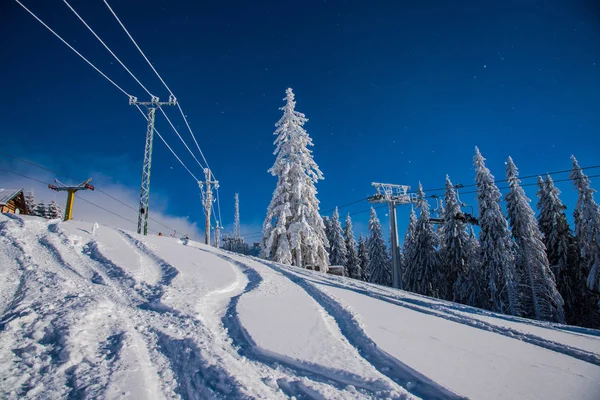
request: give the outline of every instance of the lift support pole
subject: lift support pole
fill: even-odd
[[[392,287],[400,289],[403,289],[400,259],[400,255],[396,216],[396,204],[408,204],[414,202],[414,196],[408,193],[410,186],[378,183],[373,182],[372,184],[376,189],[377,193],[367,199],[371,203],[388,203],[390,212],[389,214],[390,218],[391,245],[392,259]]]
[[[67,201],[64,218],[64,222],[72,219],[74,200],[74,196],[77,191],[82,190],[94,190],[94,186],[90,185],[91,178],[75,186],[67,186],[55,179],[56,185],[48,185],[49,188],[56,191],[67,191]]]

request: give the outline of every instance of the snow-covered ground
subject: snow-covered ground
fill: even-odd
[[[341,399],[371,398],[478,399],[600,399],[600,331],[522,320],[335,276],[297,269],[221,251],[195,242],[185,242],[169,237],[143,236],[102,226],[91,236],[92,223],[47,221],[40,218],[0,215],[0,398],[126,398],[147,399],[180,398]]]

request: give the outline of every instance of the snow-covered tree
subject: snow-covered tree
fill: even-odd
[[[324,225],[325,233],[328,243],[326,247],[326,249],[329,255],[329,261],[331,266],[331,242],[333,241],[331,219],[327,216],[323,216],[322,218]]]
[[[507,204],[507,210],[514,239],[517,245],[516,252],[516,264],[517,274],[521,280],[521,307],[525,316],[533,319],[565,323],[563,306],[564,302],[557,288],[554,275],[550,268],[542,238],[534,213],[530,205],[530,200],[526,195],[520,184],[518,177],[518,170],[511,157],[509,157],[506,166],[506,173],[509,186],[509,191],[505,197]]]
[[[573,236],[565,214],[565,207],[559,197],[560,191],[555,186],[551,177],[547,174],[546,181],[538,176],[538,195],[539,199],[537,207],[539,211],[538,220],[538,225],[543,235],[543,239],[550,267],[556,279],[558,289],[565,303],[564,305],[566,321],[570,324],[580,324],[582,309],[581,305],[582,297],[585,293],[585,278],[579,266],[576,242]]]
[[[503,214],[500,204],[501,194],[494,181],[494,177],[485,165],[485,159],[477,147],[474,162],[476,170],[476,179],[480,234],[480,260],[486,282],[486,289],[489,303],[487,308],[497,312],[514,315],[520,315],[521,311],[516,276],[515,261],[515,245],[511,237],[507,221]]]
[[[469,252],[469,237],[467,231],[465,222],[455,217],[461,213],[461,209],[456,197],[456,193],[449,177],[446,176],[445,206],[444,223],[442,229],[438,231],[442,233],[440,240],[440,255],[442,267],[443,282],[447,294],[446,299],[457,302],[465,299],[457,292],[461,290],[462,285],[466,284],[468,271],[471,261],[469,257],[473,254]]]
[[[468,240],[466,244],[466,251],[468,254],[467,258],[469,259],[468,273],[465,281],[459,279],[455,285],[454,291],[457,302],[480,308],[485,308],[489,307],[489,303],[486,291],[486,281],[483,269],[480,260],[480,246],[475,234],[473,227],[469,227],[469,233]]]
[[[35,211],[36,207],[36,204],[34,195],[33,190],[29,190],[25,196],[25,200],[27,211],[28,214],[33,215]]]
[[[57,203],[53,200],[52,200],[48,206],[47,209],[47,218],[52,219],[62,218],[64,213],[62,207]]]
[[[371,208],[371,212],[369,224],[369,236],[367,240],[367,245],[369,257],[369,282],[376,283],[382,285],[391,286],[392,282],[391,269],[391,261],[388,254],[379,219],[378,219],[374,208]]]
[[[361,270],[361,274],[360,279],[366,282],[370,282],[370,264],[369,253],[366,241],[361,234],[359,237],[358,248],[358,257],[360,261]]]
[[[47,208],[44,202],[42,201],[40,201],[40,202],[36,204],[33,214],[34,215],[40,217],[46,218],[47,216]]]
[[[331,265],[344,266],[344,275],[348,276],[346,269],[347,261],[347,252],[346,245],[343,234],[343,230],[341,224],[339,216],[338,208],[336,207],[332,216],[331,221],[332,238],[330,244],[330,261]]]
[[[263,225],[263,237],[262,242],[263,254],[266,258],[286,264],[309,267],[317,266],[326,273],[328,264],[327,241],[324,224],[319,213],[319,205],[315,183],[324,178],[309,148],[314,144],[303,126],[308,121],[305,115],[295,110],[294,92],[289,87],[286,92],[285,105],[280,108],[283,112],[283,116],[276,124],[276,129],[274,133],[277,137],[274,143],[276,160],[269,172],[279,178]]]
[[[407,271],[411,271],[412,267],[409,261],[413,259],[414,255],[415,245],[415,234],[417,219],[416,214],[413,207],[411,209],[409,217],[409,223],[405,235],[403,246],[403,265],[402,272],[403,286],[404,290],[415,291],[408,279]]]
[[[445,293],[441,279],[441,265],[439,255],[437,248],[439,242],[433,226],[430,220],[429,204],[426,198],[421,184],[419,183],[416,206],[420,211],[416,224],[414,235],[414,248],[410,259],[406,259],[407,266],[406,273],[406,287],[416,293],[434,297],[440,297],[441,291],[443,296]]]
[[[589,289],[600,293],[600,208],[594,199],[594,194],[595,190],[591,188],[589,179],[583,172],[574,156],[571,156],[573,167],[570,176],[578,192],[578,199],[575,211],[575,235],[579,249],[581,260],[587,274],[587,286]]]
[[[345,241],[347,253],[347,259],[346,268],[348,276],[355,279],[362,279],[362,274],[361,263],[358,254],[356,241],[354,237],[352,222],[349,213],[346,218],[344,230]]]

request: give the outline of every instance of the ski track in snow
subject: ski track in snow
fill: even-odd
[[[301,287],[312,297],[335,319],[344,335],[351,344],[356,347],[360,354],[379,371],[403,387],[411,393],[423,399],[466,399],[461,396],[438,384],[384,351],[378,348],[376,344],[370,339],[352,313],[337,301],[317,288],[306,280],[299,277],[286,268],[275,263],[262,260],[264,264],[285,276],[293,282]]]
[[[391,293],[387,294],[375,293],[372,287],[368,289],[362,288],[357,285],[341,285],[337,283],[335,278],[331,279],[322,279],[297,271],[289,272],[300,276],[304,279],[327,286],[348,290],[352,290],[358,293],[383,301],[400,306],[422,313],[446,319],[450,321],[470,326],[479,329],[488,331],[502,335],[569,356],[595,365],[600,366],[600,355],[540,337],[530,333],[523,332],[517,329],[496,325],[483,320],[470,318],[447,307],[432,304],[432,299],[420,300],[403,296],[399,296]],[[548,325],[538,324],[533,325],[544,328],[548,328]],[[522,320],[518,322],[529,324],[531,320]],[[582,330],[593,331],[588,329],[582,328]],[[492,317],[498,317],[494,313]],[[512,319],[506,319],[510,321],[515,321]]]
[[[241,296],[255,289],[262,283],[263,279],[255,268],[246,263],[219,253],[220,257],[237,266],[248,278],[248,283],[243,292],[236,296],[232,297],[222,321],[238,350],[239,354],[250,359],[272,367],[281,366],[299,376],[303,376],[316,381],[332,385],[341,390],[351,385],[364,394],[377,397],[385,396],[400,396],[389,392],[391,388],[378,382],[368,381],[361,377],[345,371],[341,371],[319,365],[298,360],[260,348],[253,340],[240,321],[237,309],[237,305]],[[304,385],[292,384],[279,381],[279,386],[286,392],[297,396],[299,391],[312,399],[314,390],[308,390]]]

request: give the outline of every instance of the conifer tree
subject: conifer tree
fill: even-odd
[[[347,252],[347,259],[346,268],[348,276],[355,279],[361,279],[362,275],[360,259],[359,258],[357,249],[357,245],[353,231],[352,222],[349,213],[346,218],[344,230],[345,241]]]
[[[575,237],[576,237],[582,264],[587,274],[586,282],[589,289],[600,293],[600,208],[594,199],[594,194],[595,190],[591,188],[589,179],[583,172],[574,156],[571,156],[573,167],[570,176],[578,192],[578,199],[575,211]]]
[[[25,197],[25,201],[27,210],[28,215],[34,215],[34,214],[36,207],[35,199],[34,195],[33,190],[29,190],[31,191],[28,191]]]
[[[361,233],[359,237],[358,248],[358,257],[360,261],[361,270],[361,274],[360,279],[366,282],[370,282],[370,264],[369,253],[366,241]]]
[[[462,285],[466,284],[467,280],[468,270],[471,261],[469,257],[472,255],[469,251],[469,237],[466,228],[466,224],[461,220],[455,217],[461,213],[461,209],[456,197],[454,187],[448,176],[446,176],[445,209],[443,229],[441,231],[443,235],[440,239],[440,255],[442,267],[443,281],[447,295],[445,299],[457,302],[464,299],[458,292],[462,290]]]
[[[416,214],[413,207],[411,209],[409,217],[409,223],[405,235],[403,247],[403,268],[402,272],[403,286],[404,290],[411,291],[415,292],[412,284],[408,279],[408,272],[412,270],[412,261],[414,257],[415,241],[415,234],[417,219]]]
[[[534,319],[564,323],[563,299],[558,291],[553,273],[551,271],[542,239],[542,235],[537,224],[530,202],[521,186],[518,177],[518,170],[511,157],[509,157],[506,166],[506,172],[509,185],[509,191],[506,195],[507,209],[513,236],[517,245],[516,252],[516,264],[517,274],[521,279],[521,304],[524,316]]]
[[[469,255],[467,257],[469,260],[468,272],[465,283],[459,280],[455,286],[455,292],[457,295],[457,302],[480,308],[485,308],[489,307],[489,303],[486,291],[486,281],[480,258],[480,246],[475,234],[473,227],[470,227],[466,250]]]
[[[331,266],[331,244],[333,240],[332,230],[331,219],[327,216],[323,216],[322,219],[324,224],[325,234],[326,237],[328,242],[326,249],[329,255],[329,262]]]
[[[286,92],[285,105],[280,108],[284,114],[277,123],[275,132],[276,160],[269,172],[279,178],[263,226],[263,237],[262,241],[263,255],[267,258],[281,263],[299,266],[316,266],[325,273],[328,265],[327,241],[324,224],[319,213],[319,203],[315,183],[324,178],[309,148],[314,144],[303,126],[308,121],[305,115],[295,110],[294,92],[289,87]]]
[[[444,295],[445,291],[442,287],[440,266],[441,265],[439,255],[437,249],[439,242],[430,219],[429,204],[426,198],[421,184],[419,183],[416,206],[420,211],[416,224],[414,235],[414,249],[411,255],[411,259],[407,259],[406,286],[416,293],[434,297],[440,297],[440,292]]]
[[[57,219],[62,217],[63,215],[63,211],[61,206],[53,200],[52,200],[48,206],[47,209],[47,218],[50,219]]]
[[[44,202],[42,201],[40,201],[40,202],[36,204],[33,215],[44,218],[46,218],[47,214],[47,208]]]
[[[347,251],[339,216],[338,208],[336,207],[332,216],[331,222],[332,238],[330,245],[330,261],[331,265],[345,266],[344,276],[348,276],[346,269],[347,261]]]
[[[503,214],[500,204],[501,194],[494,181],[494,177],[485,165],[485,159],[481,154],[477,147],[474,162],[476,170],[476,181],[479,219],[480,227],[480,260],[486,283],[486,290],[489,303],[487,308],[493,311],[517,316],[521,314],[515,267],[515,246],[512,240],[507,221]]]
[[[382,285],[391,286],[392,282],[391,269],[391,261],[388,254],[385,242],[383,238],[382,228],[374,208],[371,208],[371,212],[369,224],[369,236],[367,240],[367,245],[369,257],[369,282],[376,283]]]

